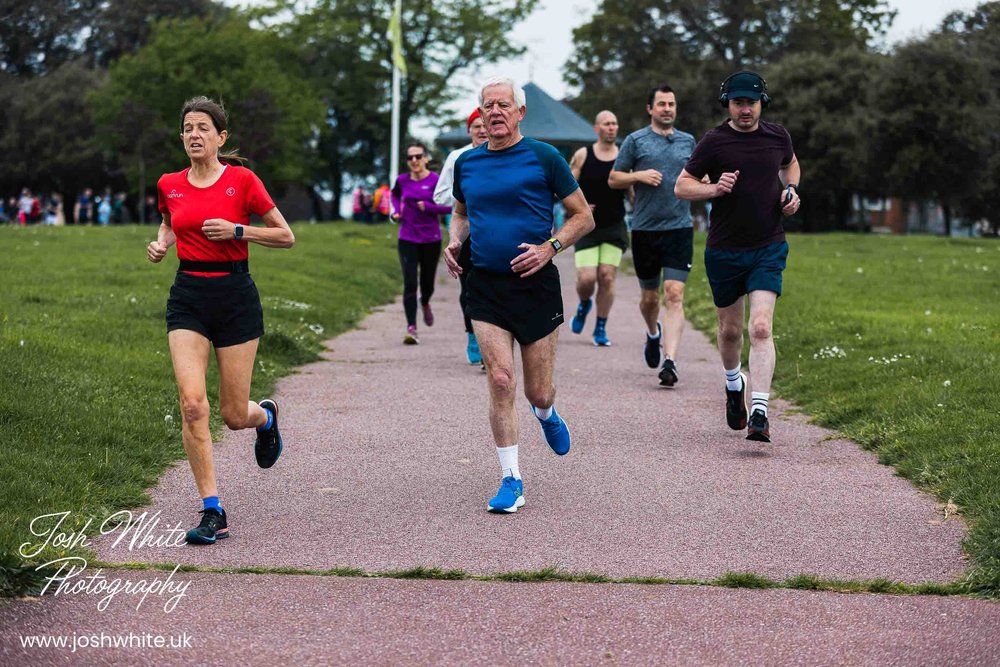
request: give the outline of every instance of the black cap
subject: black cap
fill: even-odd
[[[766,91],[764,80],[758,75],[752,72],[738,72],[729,78],[723,87],[722,92],[728,95],[726,99],[731,100],[739,98],[745,98],[753,100],[759,100]]]

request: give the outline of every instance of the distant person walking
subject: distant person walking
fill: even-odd
[[[595,346],[607,346],[611,344],[606,331],[606,325],[615,296],[615,284],[617,269],[628,246],[628,236],[624,218],[624,191],[613,189],[608,185],[609,176],[619,152],[617,145],[618,121],[611,111],[602,111],[596,116],[594,128],[599,140],[592,145],[578,150],[573,156],[570,163],[571,170],[591,208],[595,222],[595,229],[575,243],[575,262],[577,270],[576,287],[580,302],[571,323],[571,331],[576,334],[582,333],[596,290],[597,312],[593,340]]]
[[[640,309],[647,327],[644,358],[650,369],[660,365],[662,346],[663,358],[658,377],[661,385],[672,387],[680,380],[676,357],[685,321],[683,304],[684,288],[692,265],[693,251],[693,226],[689,203],[675,197],[672,186],[692,152],[696,142],[693,136],[675,128],[678,104],[671,86],[663,85],[650,91],[646,110],[650,117],[650,125],[629,135],[624,141],[609,177],[609,186],[618,189],[634,188],[635,198],[632,220],[632,251],[636,274],[641,288]],[[665,311],[662,326],[659,321],[660,307],[659,289],[662,283]]]
[[[248,401],[258,342],[264,331],[261,301],[248,267],[248,241],[272,248],[290,248],[295,241],[291,230],[257,176],[246,168],[221,162],[219,152],[228,137],[226,112],[220,104],[201,96],[185,102],[181,114],[181,139],[191,164],[189,168],[160,177],[157,187],[162,220],[156,240],[150,243],[146,253],[150,262],[160,262],[175,243],[180,265],[166,305],[168,340],[179,391],[182,420],[182,439],[203,505],[201,524],[187,532],[186,539],[191,544],[210,544],[228,536],[227,515],[220,502],[213,460],[206,382],[210,351],[214,347],[218,364],[220,413],[230,430],[256,428],[255,457],[260,468],[272,467],[284,448],[278,428],[278,406],[274,400]],[[265,228],[249,226],[251,213],[262,217]],[[240,160],[234,152],[220,156],[230,160]]]
[[[491,512],[515,512],[524,504],[523,485],[518,464],[518,419],[515,404],[516,379],[513,352],[515,340],[520,347],[525,386],[524,391],[550,448],[558,455],[565,455],[571,447],[570,431],[554,407],[555,387],[553,380],[558,329],[564,318],[558,269],[550,260],[595,227],[589,206],[563,157],[552,146],[522,136],[519,125],[526,112],[524,91],[507,77],[489,78],[479,89],[480,108],[489,142],[462,154],[456,162],[453,193],[456,201],[445,258],[453,277],[465,272],[458,261],[463,241],[471,237],[471,269],[467,284],[467,307],[487,369],[490,401],[489,418],[502,472],[500,488],[486,507]],[[553,237],[553,197],[561,200],[567,213],[564,225]]]
[[[797,191],[801,173],[789,133],[783,126],[760,120],[763,109],[770,103],[766,81],[756,72],[740,71],[727,78],[721,86],[719,101],[728,113],[728,119],[705,135],[674,185],[678,197],[689,200],[712,200],[711,219],[705,254],[705,266],[718,316],[718,345],[726,378],[726,414],[728,427],[737,430],[747,427],[749,440],[769,442],[768,401],[776,358],[772,329],[776,301],[782,290],[782,274],[789,254],[781,219],[798,211],[800,202]],[[745,306],[744,294],[749,296],[750,363],[752,395],[751,415],[747,420],[746,394],[747,378],[741,371]]]
[[[451,152],[447,157],[434,192],[434,199],[437,204],[452,208],[455,200],[452,195],[454,180],[454,169],[457,158],[467,151],[486,143],[488,137],[480,111],[477,107],[467,118],[467,131],[472,142]],[[460,283],[460,296],[459,301],[463,316],[467,338],[466,356],[470,364],[478,365],[482,364],[482,357],[467,309],[467,292],[466,287],[469,270],[471,266],[471,242],[467,237],[462,246],[457,260],[464,271],[459,275]]]
[[[398,249],[404,280],[403,301],[407,327],[404,339],[404,344],[417,344],[417,291],[419,283],[421,308],[425,325],[429,327],[433,325],[434,319],[430,303],[434,290],[435,275],[441,252],[441,225],[437,215],[450,213],[450,207],[434,204],[433,195],[439,176],[427,168],[429,157],[426,147],[420,143],[410,143],[405,150],[409,173],[399,175],[392,190],[393,219],[400,221]]]

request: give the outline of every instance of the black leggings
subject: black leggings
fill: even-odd
[[[403,299],[404,308],[408,325],[415,326],[416,322],[418,275],[419,269],[420,300],[422,305],[428,305],[434,290],[435,274],[441,251],[441,240],[427,243],[415,243],[399,239],[398,244],[398,250],[404,278]]]
[[[459,274],[460,284],[460,306],[463,312],[464,323],[466,332],[471,334],[473,331],[471,320],[466,313],[467,304],[466,299],[466,282],[472,267],[471,258],[471,241],[467,238],[462,244],[459,256],[457,261],[463,272]]]

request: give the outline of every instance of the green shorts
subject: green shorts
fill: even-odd
[[[581,250],[575,250],[575,264],[577,268],[585,268],[596,267],[601,264],[619,267],[623,256],[623,250],[616,246],[608,243],[602,243],[601,245]]]

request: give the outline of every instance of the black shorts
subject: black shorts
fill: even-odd
[[[550,262],[537,273],[526,278],[514,273],[497,273],[473,267],[466,284],[466,314],[471,320],[489,323],[511,332],[519,344],[526,345],[542,339],[560,326],[564,320],[560,281],[558,269]]]
[[[167,331],[188,330],[197,332],[209,339],[216,348],[236,345],[259,338],[264,335],[263,313],[258,291],[249,273],[235,273],[217,277],[197,277],[178,271],[168,299],[166,311]]]
[[[653,231],[633,230],[631,246],[636,275],[643,289],[656,289],[664,280],[677,280],[685,283],[691,269],[693,257],[693,228],[684,228],[662,231]]]

